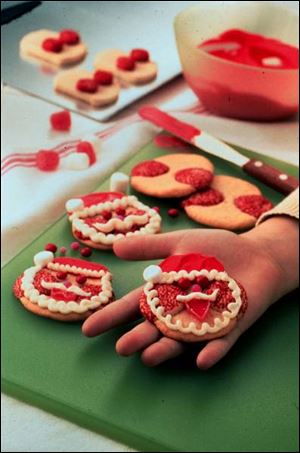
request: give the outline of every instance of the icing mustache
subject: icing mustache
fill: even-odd
[[[41,286],[46,289],[60,289],[68,292],[73,293],[79,296],[89,297],[91,294],[90,292],[86,292],[77,286],[73,285],[67,287],[64,283],[52,282],[47,282],[44,280],[41,281]]]
[[[219,289],[215,289],[212,294],[208,294],[210,295],[200,292],[192,292],[186,295],[177,295],[176,300],[179,302],[183,302],[185,303],[190,301],[194,299],[207,300],[211,301],[215,301],[218,293],[219,291]]]

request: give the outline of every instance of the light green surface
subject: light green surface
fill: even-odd
[[[140,361],[139,357],[119,358],[114,349],[116,339],[127,330],[125,326],[94,339],[82,337],[79,324],[68,325],[34,316],[25,310],[12,294],[14,279],[32,264],[32,256],[50,242],[66,246],[73,240],[67,219],[63,217],[4,267],[2,277],[2,389],[9,394],[143,451],[298,451],[298,294],[292,294],[270,309],[238,343],[228,357],[210,371],[201,372],[194,367],[195,352],[192,348],[189,355],[153,369],[146,368]],[[93,252],[92,259],[108,266],[113,273],[114,286],[117,298],[143,282],[141,276],[145,263],[121,261],[109,252]],[[140,196],[140,200],[162,207],[164,231],[198,226],[182,213],[178,219],[170,219],[165,212],[174,202],[164,202]],[[119,170],[128,172],[135,163],[165,153],[151,143]],[[239,170],[215,158],[216,172],[240,176],[252,181]],[[247,151],[249,156],[261,158],[292,174],[297,175],[297,168]],[[276,203],[281,199],[280,195],[258,183],[265,195]],[[104,190],[108,188],[107,182],[98,189]]]

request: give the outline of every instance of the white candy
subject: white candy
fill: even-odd
[[[158,283],[161,279],[162,274],[162,270],[159,266],[155,265],[151,265],[144,269],[143,276],[144,280],[150,282],[154,283]]]
[[[54,259],[54,255],[52,252],[48,251],[41,251],[35,255],[33,259],[36,266],[44,267],[50,262]]]
[[[272,66],[276,67],[281,66],[282,62],[282,60],[280,58],[276,57],[266,57],[262,59],[263,66],[264,65]]]
[[[70,199],[66,202],[65,207],[68,212],[72,212],[83,209],[84,207],[84,203],[82,199]]]
[[[101,149],[101,142],[99,138],[95,135],[93,134],[89,134],[84,136],[80,139],[83,141],[86,141],[90,143],[92,146],[96,155],[99,156]]]
[[[87,154],[83,153],[79,152],[81,153],[73,153],[68,156],[62,160],[63,167],[66,169],[71,170],[84,170],[88,168],[89,166],[89,158]]]
[[[114,191],[121,192],[126,194],[128,189],[129,183],[129,176],[124,173],[120,172],[116,172],[111,175],[110,182],[110,191]]]

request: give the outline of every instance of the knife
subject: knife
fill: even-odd
[[[218,157],[230,162],[238,166],[248,174],[280,192],[287,195],[299,186],[299,181],[294,177],[282,172],[260,160],[248,158],[220,140],[198,128],[192,125],[179,120],[153,106],[142,106],[138,112],[141,117],[162,128],[174,135],[198,148]]]

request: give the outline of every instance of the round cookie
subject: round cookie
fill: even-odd
[[[203,256],[199,254],[188,254],[170,256],[157,266],[152,265],[145,269],[144,278],[147,282],[140,300],[140,309],[142,314],[159,329],[164,336],[186,342],[193,342],[204,341],[224,336],[233,329],[240,318],[245,312],[247,308],[247,296],[243,286],[226,273],[223,266],[216,258]]]
[[[272,202],[263,197],[259,189],[254,185],[244,180],[230,176],[220,175],[216,175],[213,180],[211,186],[207,189],[196,192],[182,202],[184,208],[187,215],[196,222],[218,228],[222,228],[230,230],[243,229],[254,226],[260,215],[272,208]]]
[[[205,188],[209,186],[213,178],[213,174],[214,168],[212,163],[206,158],[197,154],[176,153],[161,156],[149,161],[145,161],[138,164],[131,170],[131,184],[134,189],[144,194],[160,198],[175,198],[187,196],[199,189]]]
[[[15,282],[13,290],[15,295],[20,301],[26,309],[37,315],[65,322],[74,322],[84,320],[93,313],[109,303],[113,300],[113,292],[111,284],[111,280],[112,276],[107,267],[103,265],[75,258],[65,257],[54,258],[53,252],[43,251],[38,253],[34,257],[34,266],[28,268],[24,272]]]
[[[73,236],[83,243],[93,248],[100,249],[111,249],[115,241],[122,238],[144,234],[154,234],[160,231],[161,218],[157,212],[139,201],[135,196],[128,196],[120,192],[103,192],[99,193],[93,193],[73,199],[67,201],[66,207],[72,227]]]

